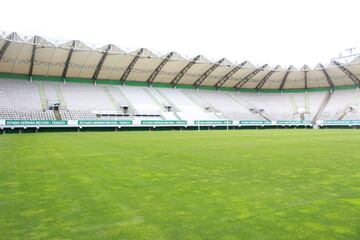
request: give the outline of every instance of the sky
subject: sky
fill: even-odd
[[[27,36],[39,35],[49,39],[70,40],[80,40],[84,42],[100,45],[111,43],[119,45],[122,49],[129,51],[143,47],[161,55],[171,51],[175,51],[188,58],[201,54],[210,60],[215,61],[225,57],[234,63],[239,63],[247,59],[255,65],[268,63],[272,66],[279,64],[283,66],[295,65],[299,69],[304,63],[314,67],[319,61],[325,65],[329,63],[331,58],[338,57],[340,52],[345,52],[345,49],[356,47],[360,49],[359,13],[360,5],[360,0],[239,0],[86,0],[51,0],[12,0],[1,2],[0,25],[0,30],[10,32],[14,31]]]

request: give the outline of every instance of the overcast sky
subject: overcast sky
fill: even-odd
[[[79,40],[90,43],[99,44],[115,43],[126,50],[144,47],[162,54],[171,51],[175,51],[186,57],[192,57],[201,54],[211,60],[217,60],[224,57],[235,63],[248,60],[257,65],[267,63],[272,65],[281,64],[285,66],[292,64],[299,67],[306,63],[313,67],[318,61],[328,65],[330,58],[336,57],[347,48],[359,47],[360,39],[359,16],[360,0],[251,0],[246,1],[236,0],[139,0],[117,1],[103,0],[99,1],[63,0],[59,1],[41,0],[13,0],[1,2],[0,29],[4,31],[14,31],[27,35],[38,35],[54,39]]]

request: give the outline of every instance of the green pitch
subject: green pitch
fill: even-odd
[[[251,131],[151,132],[83,133],[44,133],[0,136],[0,239],[8,240],[41,239],[102,239],[147,240],[206,239],[222,240],[239,239],[347,239],[360,239],[360,130],[253,130]]]

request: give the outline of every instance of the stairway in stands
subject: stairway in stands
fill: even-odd
[[[120,88],[117,88],[119,95],[121,98],[121,99],[125,100],[126,105],[127,103],[128,109],[128,113],[131,114],[135,114],[137,113],[137,109],[135,107],[131,102],[123,91],[123,89],[119,87]]]
[[[292,95],[289,95],[291,105],[293,113],[296,113],[298,110],[297,104],[296,104],[294,95],[290,94]]]
[[[48,109],[49,105],[48,107],[48,100],[45,93],[45,89],[43,84],[42,82],[38,84],[39,95],[40,97],[42,108],[44,110]]]
[[[187,91],[183,91],[183,93],[190,101],[204,112],[206,112],[203,106],[196,100],[194,96],[193,96],[189,93]]]
[[[343,114],[340,116],[338,120],[342,120],[346,117],[348,113],[347,110],[354,105],[354,103],[358,102],[360,98],[360,94],[358,91],[356,95],[355,93],[355,95],[345,106],[343,110]]]
[[[145,88],[143,89],[145,92],[153,101],[162,111],[165,110],[164,107],[159,101],[152,93],[148,88]],[[160,117],[164,120],[165,120],[165,117],[163,116]]]
[[[53,112],[56,120],[62,120],[61,114],[60,114],[59,110],[54,110]]]
[[[176,113],[180,111],[172,101],[164,94],[158,89],[155,89],[156,93],[160,95],[167,103],[167,104],[171,105],[172,109],[172,112],[177,119],[178,120],[182,120],[180,116]]]
[[[249,105],[251,104],[247,102],[245,103],[241,101],[240,100],[239,98],[230,93],[226,93],[227,95],[240,105],[246,109],[251,113],[254,115],[255,115],[254,113],[250,111],[250,110],[246,104],[250,104]],[[262,113],[258,112],[259,116],[261,116],[264,120],[271,121],[271,119],[266,116]],[[258,107],[254,106],[252,107],[256,108]]]
[[[58,82],[57,84],[56,82],[55,87],[55,89],[57,97],[59,101],[60,107],[61,109],[65,110],[67,109],[67,105],[63,96],[61,89]]]
[[[302,112],[300,113],[298,109],[299,109],[297,104],[296,103],[295,97],[292,93],[290,96],[289,94],[289,97],[291,105],[293,115],[299,114],[301,122],[302,121],[306,120],[305,119],[304,113]]]
[[[208,101],[203,98],[200,94],[197,94],[197,96],[200,100],[204,102],[215,112],[221,112],[220,110],[213,105]],[[231,119],[223,113],[222,113],[224,118]]]
[[[210,104],[202,98],[200,96],[197,92],[193,92],[193,94],[187,91],[182,91],[184,95],[186,95],[194,104],[195,105],[199,107],[204,113],[211,114],[217,119],[221,119],[216,115],[216,112],[221,112],[217,110]],[[205,104],[206,105],[211,108],[210,109],[209,111],[204,108]],[[223,117],[228,118],[227,116],[223,115]]]
[[[327,92],[327,93],[320,106],[313,119],[313,124],[317,124],[316,123],[319,119],[321,116],[327,105],[330,100],[333,93],[334,92],[331,91]]]
[[[144,90],[147,94],[156,104],[160,109],[164,109],[164,107],[159,101],[152,93],[148,88],[144,88]]]
[[[310,113],[310,104],[309,93],[307,92],[305,92],[305,111],[306,113]]]
[[[102,88],[110,101],[115,109],[119,112],[122,112],[121,108],[117,102],[116,101],[114,97],[106,86],[102,86]]]

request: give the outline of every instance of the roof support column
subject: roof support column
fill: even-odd
[[[292,67],[291,65],[290,68],[289,66],[282,80],[281,84],[279,88],[280,91],[283,91],[285,84],[289,74]]]
[[[130,63],[121,77],[120,80],[120,81],[123,85],[124,83],[127,79],[127,78],[131,72],[134,66],[144,51],[144,48],[141,48],[134,58]]]
[[[105,62],[106,58],[108,55],[111,49],[112,44],[109,44],[106,49],[101,58],[98,64],[92,77],[93,82],[96,83],[96,81],[101,70],[104,62]]]
[[[308,88],[308,80],[307,76],[308,70],[308,66],[306,65],[304,65],[304,85],[306,92]]]
[[[61,76],[65,83],[65,81],[68,69],[71,59],[75,46],[76,42],[75,39],[73,42],[72,40],[72,45],[69,51],[69,53],[67,57],[63,71]]]
[[[360,86],[360,82],[359,78],[344,66],[338,62],[337,61],[333,61],[335,65],[347,75],[355,84],[356,85],[359,87]]]
[[[6,51],[10,44],[10,42],[8,39],[2,47],[0,51],[0,61],[1,61]]]
[[[330,90],[331,91],[333,91],[334,87],[334,85],[330,77],[325,68],[321,63],[320,65],[321,69],[328,83]]]
[[[33,69],[35,57],[36,51],[36,46],[37,48],[36,44],[38,41],[38,36],[34,36],[33,44],[31,57],[29,70],[28,77],[29,75],[29,80],[32,81]]]
[[[5,43],[0,50],[0,61],[1,61],[3,57],[11,42],[12,40],[13,42],[16,38],[17,34],[14,32],[12,32],[9,36],[8,40],[7,38]]]

